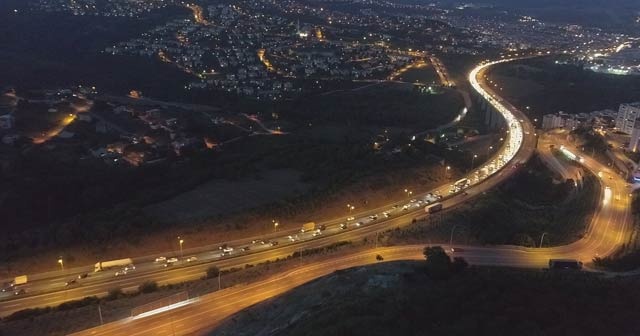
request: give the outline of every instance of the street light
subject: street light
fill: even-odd
[[[457,227],[459,225],[454,225],[451,231],[450,238],[450,242],[449,247],[452,248],[452,243],[454,231]]]
[[[64,262],[62,258],[63,257],[60,257],[57,262],[58,262],[59,265],[60,263],[61,269],[63,272],[64,270]]]
[[[277,228],[279,224],[279,222],[278,221],[274,219],[275,220],[272,220],[273,225],[274,223],[274,232],[277,232]]]
[[[347,205],[347,209],[348,207],[350,214],[351,212],[351,211],[355,209],[355,206],[348,204]]]
[[[474,167],[474,162],[477,157],[477,156],[475,153],[472,158],[471,167],[472,170]]]
[[[445,175],[445,179],[448,178],[449,178],[449,172],[451,168],[450,166],[446,166]]]
[[[544,236],[548,233],[544,232],[543,233],[540,240],[539,248],[541,248],[543,242]]]
[[[179,243],[180,249],[180,256],[182,259],[183,255],[183,246],[184,240],[182,239],[178,236]]]

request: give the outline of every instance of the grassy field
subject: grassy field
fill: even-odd
[[[429,217],[428,221],[421,221],[405,229],[390,232],[387,238],[389,243],[394,244],[407,242],[442,241],[449,240],[451,231],[455,227],[454,243],[473,244],[511,244],[531,247],[538,246],[543,233],[546,232],[543,244],[547,246],[561,245],[578,240],[582,235],[593,211],[598,206],[600,186],[594,176],[586,175],[582,189],[577,191],[572,181],[559,184],[553,184],[551,173],[538,159],[534,159],[510,180],[495,190],[478,197],[475,202],[457,209]]]
[[[619,76],[596,73],[574,65],[556,64],[555,58],[547,57],[512,62],[494,67],[489,76],[503,88],[502,92],[505,98],[521,108],[530,107],[532,116],[538,118],[545,114],[561,111],[572,113],[590,112],[607,108],[617,110],[620,103],[632,102],[637,101],[640,96],[640,76]]]

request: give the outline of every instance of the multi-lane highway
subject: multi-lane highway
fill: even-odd
[[[117,278],[112,271],[93,273],[74,287],[65,287],[64,282],[79,273],[92,271],[92,267],[76,269],[64,276],[54,273],[32,277],[27,294],[0,302],[0,310],[4,315],[24,308],[54,304],[88,295],[101,295],[111,288],[133,288],[147,280],[155,280],[162,284],[200,278],[209,266],[214,265],[223,268],[252,264],[289,255],[293,252],[326,245],[338,241],[361,239],[381,231],[410,223],[412,218],[425,215],[423,208],[427,200],[432,200],[432,195],[413,195],[414,202],[408,199],[354,215],[355,219],[348,221],[343,218],[317,224],[327,226],[321,234],[293,232],[284,232],[263,244],[252,239],[228,243],[233,249],[230,256],[222,256],[222,250],[210,247],[197,253],[197,261],[189,263],[184,260],[165,268],[162,263],[154,263],[154,256],[135,259],[137,270]],[[123,320],[81,334],[147,334],[150,329],[155,335],[169,334],[185,334],[209,328],[225,317],[249,305],[283,292],[300,284],[338,269],[375,262],[374,254],[382,253],[386,260],[421,258],[422,246],[390,247],[379,252],[363,252],[295,270],[271,280],[240,287],[234,287],[202,297],[199,301],[171,312],[135,320]],[[530,267],[544,267],[550,258],[572,258],[587,261],[597,255],[602,256],[612,253],[624,240],[627,234],[631,217],[629,211],[630,199],[623,180],[596,161],[585,157],[584,166],[603,177],[603,204],[594,216],[586,236],[582,240],[566,246],[537,249],[508,246],[485,248],[465,246],[457,253],[473,264]],[[430,193],[445,196],[440,202],[447,208],[466,201],[474,196],[494,187],[512,174],[516,163],[525,162],[532,154],[536,146],[536,136],[533,126],[520,111],[494,93],[485,82],[487,69],[494,64],[509,61],[502,60],[481,65],[471,72],[469,79],[473,88],[481,95],[505,118],[508,131],[502,146],[493,157],[468,175],[471,185],[468,189],[450,194],[451,185],[442,186]],[[272,247],[270,242],[278,242]]]
[[[468,175],[470,187],[464,191],[460,190],[453,193],[449,184],[440,187],[428,193],[417,195],[390,204],[353,215],[353,220],[341,218],[317,224],[327,228],[319,233],[315,232],[284,231],[268,240],[252,243],[259,237],[226,243],[234,250],[226,254],[216,246],[209,246],[184,252],[182,260],[168,267],[164,267],[165,262],[153,262],[157,256],[134,258],[136,269],[116,278],[115,273],[121,268],[100,272],[93,272],[93,266],[89,266],[42,274],[29,275],[29,283],[24,287],[26,294],[16,295],[11,290],[0,294],[0,314],[4,316],[16,311],[28,308],[56,305],[63,302],[91,295],[106,295],[109,290],[114,288],[133,289],[143,282],[149,280],[156,281],[162,284],[181,282],[200,278],[211,264],[221,268],[240,267],[290,255],[294,252],[327,245],[336,241],[357,240],[391,228],[409,224],[413,218],[424,216],[424,206],[434,202],[435,195],[443,196],[439,202],[447,209],[491,188],[500,183],[514,172],[508,162],[524,162],[530,157],[535,147],[533,128],[522,115],[513,113],[502,105],[500,98],[490,93],[483,91],[487,98],[500,109],[507,120],[508,131],[500,148],[489,161],[479,166]],[[90,274],[85,278],[76,280],[76,284],[65,286],[66,282],[84,273]],[[484,70],[492,64],[487,64],[478,68],[478,72],[472,76],[482,79]],[[196,261],[186,262],[187,257],[196,256]],[[471,82],[479,88],[479,82]]]

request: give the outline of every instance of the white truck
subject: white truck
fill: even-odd
[[[133,263],[132,259],[128,258],[124,259],[122,259],[109,261],[99,262],[96,263],[94,268],[94,272],[98,272],[109,268],[116,267],[122,267],[130,265],[134,264]]]
[[[303,225],[300,231],[302,233],[315,230],[315,226],[316,226],[315,222],[310,222],[303,224]]]
[[[22,275],[14,278],[14,281],[10,282],[12,287],[22,285],[27,283],[28,282],[28,278],[27,275]]]

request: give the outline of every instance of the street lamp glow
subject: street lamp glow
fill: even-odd
[[[64,262],[62,258],[59,258],[57,262],[58,262],[59,265],[60,263],[61,269],[62,270],[64,271]]]

